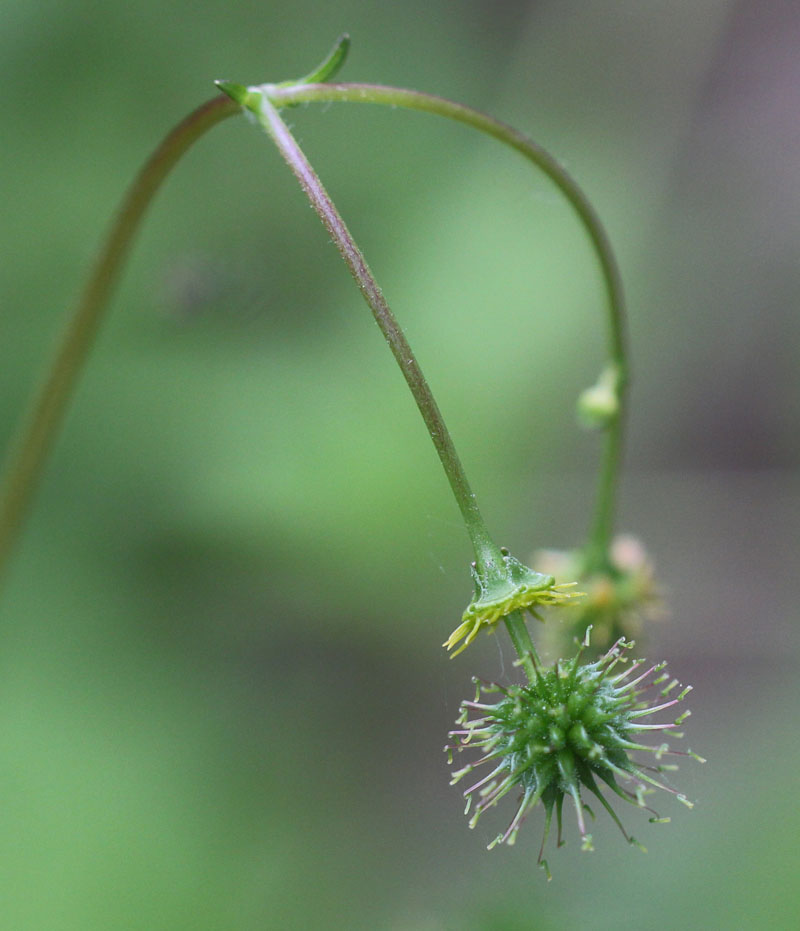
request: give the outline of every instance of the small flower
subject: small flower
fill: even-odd
[[[620,535],[612,542],[606,566],[601,569],[585,569],[585,553],[580,550],[565,551],[547,550],[538,551],[533,558],[533,564],[540,572],[552,574],[556,580],[577,578],[586,596],[569,617],[562,616],[545,625],[544,648],[557,655],[582,636],[588,626],[592,626],[592,646],[596,654],[607,650],[622,637],[628,639],[641,636],[643,622],[659,619],[666,614],[661,591],[657,584],[652,561],[639,540],[632,535]]]
[[[601,786],[652,814],[651,822],[666,821],[644,803],[644,797],[656,787],[673,794],[690,808],[693,804],[663,781],[661,774],[678,768],[661,762],[666,755],[689,756],[703,762],[695,753],[672,751],[665,742],[654,747],[640,742],[636,735],[648,731],[682,737],[676,730],[690,713],[687,709],[670,723],[641,723],[649,717],[681,703],[691,686],[670,697],[680,684],[663,671],[667,663],[658,663],[639,671],[646,663],[640,659],[621,672],[616,668],[627,661],[624,653],[633,645],[621,640],[595,663],[582,664],[582,651],[588,644],[588,630],[583,644],[572,660],[560,660],[548,668],[534,663],[536,678],[530,685],[504,687],[477,681],[475,701],[464,701],[447,750],[449,755],[473,748],[481,753],[478,759],[454,773],[451,785],[488,763],[489,772],[463,792],[467,800],[467,814],[475,803],[469,827],[474,827],[481,815],[514,789],[520,792],[517,810],[504,833],[498,835],[488,849],[500,843],[513,844],[524,819],[541,802],[545,811],[545,824],[538,862],[550,874],[543,855],[555,809],[560,847],[563,803],[567,796],[574,807],[583,850],[592,850],[592,836],[587,832],[584,811],[595,817],[583,799],[582,789],[597,798],[630,843],[640,846],[626,831],[601,790]],[[648,752],[657,760],[654,767],[638,762],[632,754]],[[483,695],[500,693],[500,700],[493,704],[482,701]]]
[[[462,622],[443,645],[450,650],[463,639],[464,643],[451,655],[456,656],[474,641],[483,626],[490,630],[503,618],[515,611],[526,610],[538,619],[542,620],[535,608],[540,606],[563,605],[580,597],[583,593],[571,591],[578,583],[572,582],[556,584],[555,577],[531,570],[502,549],[503,563],[500,573],[490,579],[482,578],[473,562],[471,570],[476,594],[462,616]]]

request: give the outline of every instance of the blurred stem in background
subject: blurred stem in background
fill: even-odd
[[[11,448],[0,489],[0,582],[31,506],[34,494],[78,379],[100,327],[102,320],[143,217],[163,181],[184,153],[206,132],[221,121],[239,112],[239,108],[227,97],[220,96],[207,102],[195,110],[170,131],[143,166],[124,198],[98,255],[89,278],[57,346],[56,350],[29,411],[23,420]]]

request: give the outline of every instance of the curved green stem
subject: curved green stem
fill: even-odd
[[[592,244],[601,268],[607,299],[607,335],[609,356],[615,371],[617,411],[607,426],[600,479],[587,550],[587,563],[601,563],[606,560],[612,532],[620,462],[622,457],[625,401],[629,376],[625,330],[625,305],[620,273],[607,233],[594,207],[575,180],[552,155],[516,129],[480,111],[437,96],[410,90],[371,84],[352,83],[318,84],[286,86],[264,85],[260,90],[277,106],[308,102],[352,102],[380,104],[417,110],[456,120],[495,138],[516,150],[546,174],[556,185],[573,207]]]
[[[624,299],[620,273],[605,228],[590,201],[577,183],[560,163],[548,152],[526,136],[507,124],[473,108],[427,93],[372,84],[352,83],[319,84],[285,86],[263,85],[263,91],[276,106],[304,102],[354,102],[378,104],[417,110],[453,119],[489,135],[514,148],[551,178],[575,209],[593,245],[601,267],[608,299],[608,333],[610,356],[619,369],[621,383],[625,383],[627,371],[624,316]]]
[[[18,536],[46,458],[140,222],[157,189],[182,154],[213,125],[238,111],[237,102],[255,109],[314,204],[359,285],[406,378],[434,442],[471,537],[480,573],[502,572],[502,554],[490,538],[441,415],[414,356],[358,248],[323,187],[275,109],[303,102],[353,101],[407,107],[460,121],[511,146],[544,171],[567,197],[587,231],[599,259],[608,297],[608,326],[610,353],[617,375],[618,412],[607,428],[606,447],[588,553],[592,559],[604,559],[610,540],[622,443],[622,427],[627,374],[623,297],[619,272],[605,231],[593,207],[575,181],[549,153],[510,126],[476,110],[433,95],[370,84],[290,83],[250,89],[221,85],[236,101],[219,96],[194,111],[166,137],[140,172],[123,201],[37,397],[12,446],[0,495],[0,573]],[[340,66],[347,51],[347,37],[342,37],[327,60],[308,78],[330,77]],[[251,107],[256,93],[261,105]]]
[[[319,178],[274,106],[263,94],[257,102],[251,101],[258,120],[268,133],[297,179],[328,232],[361,291],[404,376],[431,436],[461,513],[473,546],[479,571],[483,574],[504,568],[501,552],[489,535],[449,433],[432,393],[410,346],[361,252]]]
[[[13,441],[0,490],[0,575],[3,570],[21,530],[48,453],[52,446],[83,365],[98,331],[109,300],[144,214],[160,186],[175,164],[194,142],[220,121],[239,112],[239,108],[227,97],[219,96],[203,104],[183,120],[168,134],[143,166],[121,203],[84,290],[69,320],[43,382]]]

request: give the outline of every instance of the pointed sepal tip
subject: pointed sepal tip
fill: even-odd
[[[245,109],[255,112],[257,110],[260,99],[260,95],[256,92],[245,86],[234,82],[222,80],[215,80],[214,83],[216,87]]]

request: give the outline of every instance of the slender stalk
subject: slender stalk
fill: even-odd
[[[557,159],[532,140],[507,124],[473,108],[433,95],[411,90],[363,83],[332,83],[283,86],[265,85],[263,91],[276,106],[304,102],[354,102],[378,104],[417,110],[445,117],[466,124],[514,148],[551,178],[574,208],[592,243],[601,267],[608,301],[608,316],[607,321],[610,356],[620,370],[620,380],[625,383],[627,371],[627,359],[625,342],[624,299],[620,273],[605,229],[597,213],[585,193]]]
[[[370,84],[287,83],[260,87],[260,118],[304,188],[354,276],[398,362],[430,432],[473,543],[480,573],[503,572],[502,554],[490,538],[448,432],[422,372],[363,257],[324,188],[277,112],[277,107],[304,102],[353,101],[407,107],[460,121],[511,146],[546,173],[570,201],[588,234],[599,260],[608,298],[608,350],[617,372],[618,414],[609,425],[588,554],[596,562],[606,558],[611,533],[622,444],[624,399],[628,376],[624,328],[624,305],[620,277],[608,238],[596,212],[576,182],[549,153],[510,126],[476,110],[433,95]],[[163,180],[183,153],[210,127],[238,111],[237,103],[222,95],[198,108],[167,136],[140,172],[123,201],[37,397],[12,446],[4,482],[0,488],[0,573],[20,532],[45,461],[143,215]],[[323,80],[340,66],[348,46],[344,36],[330,57],[308,77]],[[534,649],[521,619],[508,627],[522,659]]]
[[[502,554],[490,537],[447,428],[432,393],[410,346],[361,252],[319,178],[274,106],[263,95],[257,116],[299,182],[352,274],[395,358],[411,391],[431,436],[463,518],[474,549],[479,572],[485,572],[503,568]]]
[[[81,371],[98,331],[111,296],[144,214],[170,170],[195,141],[222,120],[239,112],[239,107],[227,97],[218,96],[199,107],[177,125],[164,139],[144,165],[123,199],[96,260],[93,270],[62,335],[43,382],[13,441],[0,490],[0,576],[4,569],[28,512],[48,454],[52,446]]]
[[[613,534],[617,492],[623,447],[623,429],[625,416],[624,397],[620,396],[618,413],[606,429],[605,440],[597,488],[593,518],[590,527],[588,543],[584,550],[583,569],[584,574],[607,570],[610,562],[610,547]]]
[[[504,618],[506,629],[520,660],[520,664],[524,670],[530,683],[535,683],[535,674],[534,663],[541,665],[539,657],[531,638],[521,611],[515,611]]]
[[[578,184],[556,159],[540,146],[512,127],[480,111],[434,95],[378,85],[345,83],[319,84],[264,86],[262,90],[276,106],[308,102],[352,102],[380,104],[417,110],[456,120],[495,138],[516,150],[546,174],[557,186],[573,207],[591,242],[599,263],[606,291],[608,352],[617,372],[618,413],[606,429],[601,472],[587,550],[587,563],[594,565],[606,562],[613,527],[619,471],[622,456],[626,393],[629,377],[625,328],[625,305],[621,277],[607,233],[593,206]]]

